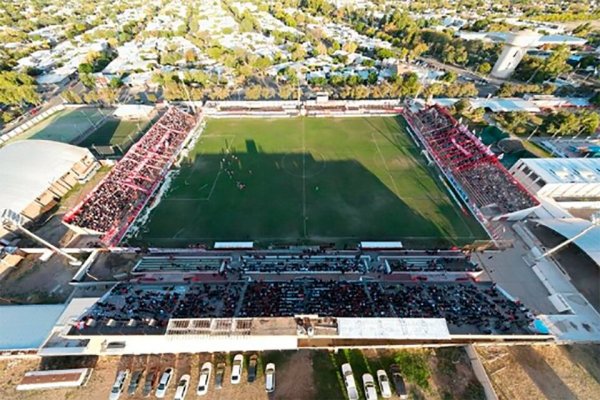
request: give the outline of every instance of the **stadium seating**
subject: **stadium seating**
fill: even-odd
[[[539,204],[535,198],[508,173],[495,156],[486,146],[463,125],[459,123],[442,107],[436,105],[416,112],[405,110],[404,115],[411,128],[427,148],[429,153],[441,169],[454,178],[460,185],[462,190],[479,209],[492,206],[497,208],[497,213],[502,215],[533,207]]]
[[[97,329],[120,328],[135,324],[139,330],[148,325],[155,333],[157,327],[164,328],[170,318],[213,318],[286,317],[309,314],[324,317],[386,317],[409,318],[445,318],[451,328],[461,332],[490,334],[495,333],[526,333],[533,317],[523,305],[507,298],[494,284],[465,282],[413,282],[391,283],[312,279],[282,281],[230,281],[226,283],[196,283],[175,285],[139,284],[123,283],[116,286],[80,318],[77,329],[85,335],[87,329]]]
[[[64,222],[94,232],[103,234],[102,240],[106,244],[117,243],[163,179],[196,121],[194,117],[175,108],[170,108],[126,154],[86,198],[64,217]]]

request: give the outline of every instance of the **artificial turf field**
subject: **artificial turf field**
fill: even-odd
[[[12,139],[11,141],[24,140],[28,139],[56,141],[66,143],[72,143],[94,125],[99,123],[108,112],[94,107],[83,107],[81,108],[67,109],[60,111],[41,121],[26,131]]]
[[[132,144],[149,123],[149,120],[126,120],[110,117],[105,121],[91,134],[77,145],[84,147],[101,146],[120,146],[124,150]]]
[[[338,246],[362,240],[402,240],[407,246],[428,248],[453,244],[461,245],[488,238],[475,220],[464,212],[452,201],[439,180],[435,177],[404,128],[402,119],[395,117],[330,118],[304,118],[287,119],[210,119],[195,148],[172,182],[170,189],[152,212],[148,221],[132,241],[155,246],[176,246],[216,240],[253,240],[264,246],[273,243],[334,243]]]

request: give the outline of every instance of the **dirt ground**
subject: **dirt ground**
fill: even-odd
[[[0,360],[0,399],[29,400],[80,400],[106,400],[118,370],[127,368],[131,371],[159,368],[163,370],[169,367],[174,367],[176,371],[165,398],[173,398],[178,380],[184,374],[191,374],[191,385],[187,398],[197,398],[195,393],[200,367],[205,361],[211,361],[214,367],[217,362],[226,362],[227,366],[225,372],[223,388],[217,391],[214,386],[214,368],[208,394],[202,398],[209,400],[271,400],[275,399],[306,400],[315,398],[310,365],[310,351],[301,351],[297,352],[271,352],[259,355],[256,382],[247,383],[247,363],[244,371],[242,381],[239,385],[230,385],[231,362],[233,355],[219,353],[213,354],[171,354],[115,357],[102,357],[92,362],[95,366],[91,379],[85,387],[77,389],[63,389],[42,391],[18,392],[15,388],[26,371],[41,369],[39,359]],[[264,369],[267,362],[276,362],[276,391],[274,396],[270,396],[266,393],[264,383]],[[50,369],[79,367],[83,366],[65,362],[61,363],[45,358],[44,363]],[[128,396],[124,393],[121,397],[134,400],[142,398],[140,388],[135,396]],[[139,387],[143,387],[144,379],[143,377]],[[247,360],[251,353],[244,354]],[[130,382],[126,381],[125,392]]]
[[[576,399],[585,400],[598,398],[600,391],[600,345],[575,345],[573,346],[526,346],[504,347],[481,347],[477,349],[497,393],[501,400],[538,399],[548,399],[565,400]]]
[[[124,254],[103,252],[99,254],[89,270],[89,274],[98,280],[111,281],[115,279],[114,275],[125,274],[130,272],[140,258],[139,254]]]
[[[73,288],[68,284],[79,267],[70,265],[64,257],[55,254],[46,262],[39,261],[39,255],[29,255],[17,266],[7,271],[0,283],[0,304],[46,303],[56,303],[65,302]]]

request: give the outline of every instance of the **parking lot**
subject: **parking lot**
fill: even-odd
[[[347,362],[351,365],[360,400],[364,399],[362,374],[369,373],[376,377],[376,370],[384,369],[390,377],[391,363],[398,363],[405,380],[409,394],[414,398],[441,400],[450,397],[479,399],[476,383],[467,358],[460,348],[445,350],[416,350],[411,352],[390,350],[341,350],[337,353],[311,350],[290,351],[252,352],[243,353],[245,362],[240,384],[231,384],[232,361],[236,353],[173,354],[99,357],[52,357],[41,359],[30,359],[0,360],[0,376],[4,377],[0,385],[0,399],[31,400],[108,400],[111,388],[119,371],[130,370],[129,376],[125,381],[120,399],[141,399],[148,370],[163,372],[166,368],[173,368],[174,372],[164,398],[170,400],[174,398],[178,381],[183,375],[190,374],[190,385],[185,399],[232,400],[276,400],[343,399],[347,397],[341,374],[341,365]],[[94,368],[91,378],[85,387],[39,391],[18,392],[14,389],[27,371],[75,368]],[[212,362],[213,368],[207,394],[201,397],[196,394],[202,363]],[[265,390],[265,365],[271,362],[276,365],[276,383],[274,393],[268,394]],[[248,383],[248,360],[252,354],[258,355],[256,381]],[[220,361],[226,364],[222,389],[215,388],[215,368]],[[134,371],[144,371],[134,395],[128,395],[128,387]],[[416,381],[415,374],[410,372],[416,370],[415,359],[424,375]],[[416,358],[406,358],[407,354],[413,354]],[[149,398],[156,398],[154,389]],[[400,398],[393,394],[392,399]]]
[[[183,375],[189,374],[191,378],[186,399],[200,398],[196,394],[201,365],[207,361],[214,365],[207,394],[201,398],[209,400],[232,400],[239,399],[252,400],[286,398],[278,394],[290,393],[285,381],[294,385],[298,382],[291,379],[282,379],[286,374],[284,365],[290,357],[282,357],[283,352],[271,352],[267,353],[244,353],[244,367],[240,383],[236,385],[231,384],[231,365],[234,354],[215,353],[189,354],[168,354],[94,358],[92,361],[81,358],[67,357],[39,359],[8,360],[0,361],[0,374],[5,380],[0,386],[0,399],[37,399],[50,400],[67,399],[104,400],[109,398],[112,386],[119,371],[129,370],[129,375],[125,382],[120,399],[141,399],[146,377],[149,371],[157,371],[160,375],[168,368],[173,368],[174,372],[164,398],[173,400],[179,380]],[[15,387],[27,371],[43,369],[66,369],[78,367],[90,367],[94,369],[90,380],[84,387],[73,389],[59,389],[40,391],[17,392]],[[264,368],[267,362],[274,362],[277,368],[282,367],[282,371],[277,370],[276,392],[270,396],[265,390]],[[247,383],[248,371],[248,359],[253,354],[258,354],[257,373],[256,380],[252,383]],[[226,364],[222,388],[217,390],[215,386],[215,367],[220,361]],[[134,371],[144,371],[134,395],[128,395],[128,388]],[[155,398],[156,385],[148,398]],[[307,397],[297,397],[302,399]]]

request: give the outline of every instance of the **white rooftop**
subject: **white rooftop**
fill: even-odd
[[[57,142],[41,140],[23,140],[5,146],[0,149],[0,209],[10,209],[16,212],[20,213],[49,187],[53,183],[72,169],[73,165],[86,156],[91,154],[87,149]]]
[[[600,159],[596,158],[534,158],[530,159],[521,159],[522,162],[539,176],[547,183],[567,183],[572,184],[576,183],[581,184],[600,183]]]
[[[445,318],[337,318],[338,326],[338,335],[343,338],[354,339],[449,339],[450,335]]]

